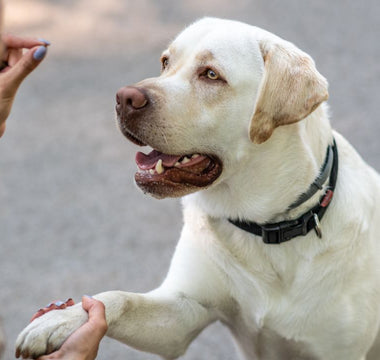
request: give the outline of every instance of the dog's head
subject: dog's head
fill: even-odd
[[[139,170],[135,176],[138,187],[156,197],[177,197],[205,188],[222,181],[224,176],[229,176],[234,164],[260,144],[268,140],[277,127],[297,122],[305,118],[328,97],[327,82],[317,71],[312,59],[293,45],[261,29],[234,21],[205,18],[186,28],[163,53],[161,58],[162,70],[160,77],[143,80],[133,86],[121,88],[118,92],[116,109],[118,122],[123,135],[138,145],[150,145],[154,150],[147,155],[138,152],[136,159]]]

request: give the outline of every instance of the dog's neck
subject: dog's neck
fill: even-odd
[[[236,169],[233,176],[222,178],[220,182],[206,190],[191,195],[184,199],[185,205],[187,201],[194,202],[212,217],[221,218],[238,218],[259,223],[274,222],[295,218],[316,204],[322,193],[318,192],[307,201],[293,210],[288,211],[289,206],[296,201],[301,194],[305,192],[317,176],[325,159],[327,146],[332,142],[332,132],[327,113],[327,107],[323,104],[304,120],[295,124],[277,128],[270,139],[262,145],[252,145],[252,154],[236,164]]]

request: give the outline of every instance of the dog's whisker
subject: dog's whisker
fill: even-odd
[[[169,146],[169,143],[168,143],[166,135],[162,129],[163,128],[159,128],[160,131],[164,140],[166,145]]]

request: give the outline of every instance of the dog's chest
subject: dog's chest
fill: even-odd
[[[253,330],[251,325],[247,323],[247,319],[241,318],[238,322],[233,325],[229,325],[231,332],[234,337],[243,358],[248,359],[278,360],[280,355],[282,360],[290,360],[299,359],[316,360],[317,358],[313,353],[309,345],[302,341],[297,341],[284,337],[272,329],[265,326],[259,329]]]
[[[308,274],[312,273],[311,264],[307,261],[300,261],[296,264],[291,254],[278,247],[272,247],[269,254],[250,237],[241,236],[241,234],[230,233],[228,239],[226,238],[227,232],[223,229],[216,234],[223,244],[225,257],[220,257],[221,251],[218,251],[219,256],[214,259],[219,267],[229,279],[228,283],[232,287],[228,290],[233,294],[235,311],[228,314],[226,324],[230,329],[246,358],[252,359],[257,357],[261,359],[278,359],[279,354],[284,354],[280,359],[315,359],[309,347],[304,341],[303,334],[309,332],[313,325],[313,321],[306,314],[318,306],[317,296],[312,296],[316,290]]]
[[[278,360],[280,353],[282,360],[306,359],[311,360],[317,359],[306,340],[303,332],[310,333],[310,328],[312,321],[308,322],[307,309],[307,304],[300,301],[291,293],[287,294],[278,295],[277,291],[266,292],[261,288],[261,293],[256,291],[249,289],[240,289],[241,294],[245,293],[246,295],[236,299],[238,311],[230,318],[231,322],[227,324],[246,359]],[[251,295],[255,291],[257,296]]]

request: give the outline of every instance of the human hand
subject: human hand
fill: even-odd
[[[36,360],[95,360],[100,342],[107,330],[107,325],[105,317],[105,309],[103,303],[95,299],[83,296],[82,301],[82,308],[87,311],[89,317],[88,321],[77,330],[69,336],[60,349],[51,354],[40,357]],[[63,308],[73,305],[73,301],[70,299],[64,303],[60,302],[54,303],[38,312],[32,319],[32,321],[36,318],[51,310]]]
[[[36,39],[15,36],[7,34],[0,36],[4,47],[0,59],[0,137],[2,136],[5,130],[5,122],[9,114],[17,91],[20,85],[25,78],[29,74],[38,66],[45,56],[47,51],[47,47],[50,43],[41,39],[36,40]],[[30,49],[25,53],[23,53],[23,49]]]

